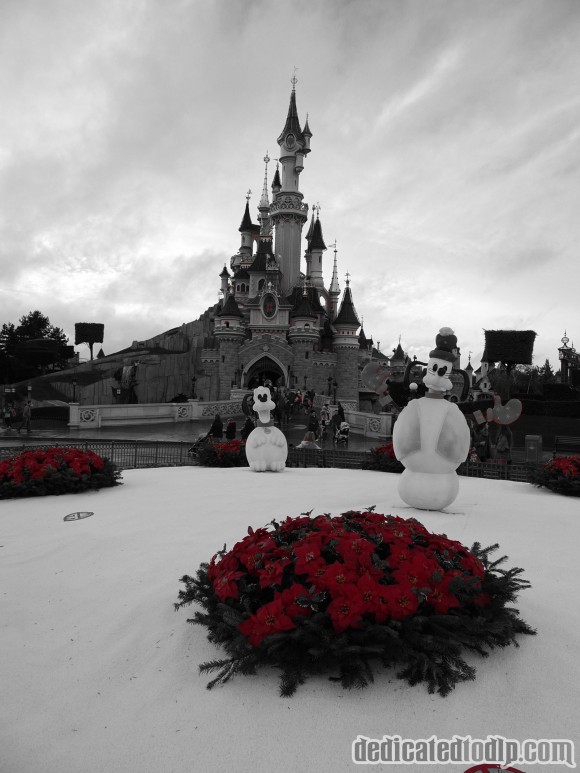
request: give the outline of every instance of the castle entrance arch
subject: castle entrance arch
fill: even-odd
[[[287,386],[287,371],[283,364],[271,355],[264,355],[262,354],[245,367],[242,376],[242,388],[253,389],[265,383],[269,379],[275,387]]]

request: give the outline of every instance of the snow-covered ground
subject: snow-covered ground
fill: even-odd
[[[0,645],[0,770],[4,773],[213,773],[336,773],[361,769],[351,761],[351,744],[358,734],[380,739],[387,734],[413,738],[498,735],[516,739],[567,738],[577,741],[580,674],[580,608],[576,586],[580,529],[580,502],[526,484],[461,478],[459,496],[445,513],[415,511],[404,505],[396,491],[398,476],[376,472],[321,469],[289,469],[281,474],[193,467],[126,471],[123,486],[92,493],[0,502],[0,591],[2,603]],[[198,676],[197,664],[222,654],[207,642],[205,628],[187,624],[188,611],[173,611],[182,574],[192,573],[226,543],[230,547],[252,527],[307,511],[339,513],[372,505],[380,512],[417,517],[428,528],[464,542],[499,543],[511,566],[522,566],[533,587],[519,595],[521,617],[538,630],[538,635],[520,637],[520,647],[493,652],[489,658],[468,657],[477,666],[477,681],[459,685],[447,699],[428,694],[424,685],[412,688],[385,672],[364,691],[346,691],[326,678],[310,679],[290,700],[278,697],[278,673],[264,672],[206,691],[207,676]],[[379,767],[391,771],[434,771],[463,773],[470,765],[450,763],[438,766],[414,765]],[[83,510],[94,511],[93,517],[65,523],[64,515]],[[563,766],[520,765],[524,772],[566,770]]]

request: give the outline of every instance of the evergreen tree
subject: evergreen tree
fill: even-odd
[[[548,359],[546,359],[544,364],[539,370],[540,381],[542,385],[548,383],[555,383],[556,379],[554,372]]]

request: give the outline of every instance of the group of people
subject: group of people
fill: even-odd
[[[471,442],[469,457],[469,461],[487,462],[492,459],[502,461],[509,464],[512,460],[513,438],[513,434],[511,428],[507,425],[496,425],[496,430],[490,430],[489,424],[486,422],[479,427],[472,423],[470,424]]]
[[[334,443],[347,445],[350,427],[346,420],[343,406],[339,403],[336,411],[331,415],[330,405],[326,403],[320,411],[320,416],[311,406],[308,412],[308,427],[304,439],[296,448],[320,448],[317,442],[322,440],[330,434]],[[219,414],[216,414],[206,437],[218,440],[226,439],[231,440],[237,438],[237,423],[232,417],[228,420],[224,428],[224,422]],[[252,417],[248,416],[240,431],[240,438],[245,441],[256,425]],[[275,424],[282,424],[280,409],[273,410],[273,419]],[[302,405],[305,398],[300,392],[294,393],[300,396],[298,400],[290,403],[290,405]],[[283,395],[276,395],[278,409],[280,402],[288,399]],[[311,399],[307,392],[307,400]]]
[[[4,425],[7,431],[11,431],[16,428],[19,433],[24,427],[29,434],[31,431],[32,405],[29,399],[24,405],[22,409],[21,420],[19,427],[13,427],[13,424],[17,418],[18,414],[13,403],[5,403],[3,411]]]
[[[228,420],[224,432],[224,425],[220,415],[216,414],[209,430],[207,436],[220,441],[224,437],[228,440],[236,439],[237,435],[237,423],[232,417]],[[252,418],[248,416],[240,432],[241,439],[246,440],[248,436],[256,426]]]

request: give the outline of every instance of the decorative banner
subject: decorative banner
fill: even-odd
[[[75,512],[67,515],[62,519],[65,521],[73,521],[86,518],[92,516],[95,512],[87,511],[81,511]]]
[[[486,418],[488,422],[492,421],[501,425],[508,425],[514,423],[520,416],[522,412],[523,406],[520,400],[516,399],[511,399],[504,405],[501,404],[501,398],[495,394],[493,408],[487,408]]]

